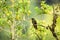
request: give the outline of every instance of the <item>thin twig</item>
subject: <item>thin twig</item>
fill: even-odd
[[[39,40],[42,40],[37,33],[35,33]]]

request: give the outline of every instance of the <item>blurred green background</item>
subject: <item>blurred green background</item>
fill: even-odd
[[[0,0],[0,40],[56,40],[55,37],[54,38],[50,30],[45,28],[47,27],[46,26],[49,26],[47,25],[51,26],[53,22],[53,5],[54,3],[55,13],[58,14],[58,18],[56,19],[57,21],[55,25],[56,25],[55,30],[55,32],[59,39],[60,40],[60,5],[59,0],[54,1],[56,0]],[[31,18],[34,18],[37,22],[38,28],[36,31],[35,28],[33,26]],[[46,27],[39,26],[40,25],[42,25]],[[40,30],[42,31],[39,31]]]

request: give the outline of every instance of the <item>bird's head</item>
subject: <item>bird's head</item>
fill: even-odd
[[[33,20],[34,20],[34,18],[30,18]]]

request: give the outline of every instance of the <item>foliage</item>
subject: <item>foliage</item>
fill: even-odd
[[[55,40],[55,38],[52,36],[52,34],[49,29],[46,29],[46,27],[43,27],[38,25],[44,25],[44,26],[51,25],[52,24],[52,20],[53,18],[52,17],[54,16],[52,14],[53,14],[53,10],[52,10],[53,9],[52,6],[45,3],[45,1],[41,1],[41,4],[40,5],[41,7],[40,8],[38,6],[32,7],[34,4],[32,3],[33,1],[32,0],[0,0],[0,40],[13,40],[13,37],[15,40],[39,40],[39,37],[41,40]],[[57,19],[57,24],[56,24],[57,25],[55,29],[58,36],[60,38],[60,29],[59,30],[60,22],[59,22],[60,21],[60,16],[58,17],[58,19]],[[31,17],[32,17],[36,19],[38,26],[38,30],[35,30],[34,28],[31,21]],[[31,5],[31,4],[33,4]],[[35,12],[37,12],[35,13]],[[31,7],[32,7],[32,8]],[[31,10],[32,9],[32,10]],[[40,31],[39,31],[40,30]],[[4,39],[3,39],[4,38]]]
[[[52,14],[53,10],[52,11],[52,6],[46,4],[45,1],[41,1],[40,7],[41,6],[40,8],[37,7],[35,8],[38,13],[40,14],[44,13],[42,14]]]

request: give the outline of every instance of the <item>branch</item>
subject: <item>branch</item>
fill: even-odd
[[[54,5],[53,8],[53,22],[51,26],[53,27],[51,28],[50,26],[49,28],[52,33],[52,34],[54,38],[55,36],[56,40],[59,40],[55,32],[55,29],[58,16],[59,15],[55,14]]]
[[[37,33],[35,33],[39,40],[42,40]]]
[[[48,26],[39,25],[37,26],[41,26],[47,29],[48,29]]]

